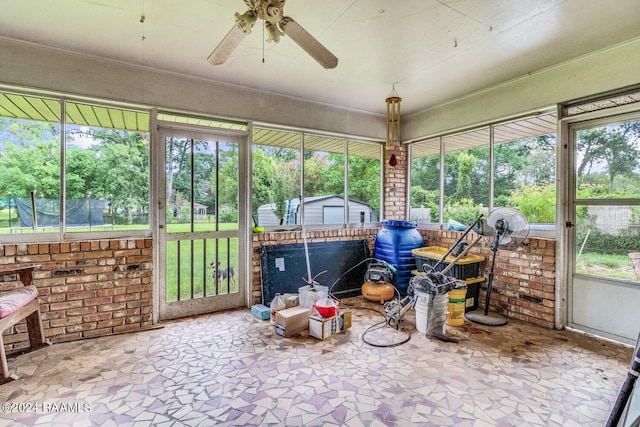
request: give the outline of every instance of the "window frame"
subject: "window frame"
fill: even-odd
[[[310,139],[317,143],[318,139],[326,138],[335,141],[339,141],[343,146],[343,151],[339,154],[343,156],[344,180],[344,195],[339,195],[343,200],[344,217],[342,223],[332,224],[304,223],[305,228],[314,229],[331,229],[350,228],[363,225],[349,222],[350,215],[349,172],[349,159],[358,155],[350,151],[351,145],[360,144],[366,144],[377,150],[378,154],[375,158],[380,163],[380,172],[378,182],[379,186],[378,195],[380,210],[383,206],[383,176],[384,154],[384,141],[348,135],[319,132],[294,128],[280,127],[263,123],[254,123],[251,137],[252,153],[255,146],[263,146],[267,145],[284,148],[295,149],[288,146],[273,144],[265,144],[256,138],[255,130],[266,132],[286,132],[297,137],[299,141],[299,145],[296,149],[301,161],[299,166],[300,184],[299,196],[303,202],[298,205],[299,212],[297,218],[304,218],[305,212],[305,177],[304,154],[309,151],[314,152],[318,151],[316,146],[309,147],[304,143]],[[288,225],[265,225],[265,230],[275,230],[282,229]],[[289,224],[287,228],[296,228],[301,225],[302,220],[295,224]],[[254,201],[252,196],[251,205],[251,210],[259,208],[252,205]],[[312,197],[325,197],[323,196],[308,196]]]
[[[152,165],[152,155],[154,134],[152,125],[154,109],[148,107],[124,103],[112,102],[90,98],[78,97],[0,86],[0,95],[10,95],[20,102],[25,102],[21,109],[23,116],[3,114],[2,118],[29,120],[35,122],[57,123],[59,131],[59,192],[58,196],[59,212],[59,225],[51,231],[41,231],[25,233],[12,233],[2,234],[3,241],[7,243],[37,242],[54,240],[59,241],[124,238],[150,237],[152,233],[152,220],[150,215],[146,229],[130,230],[112,230],[70,231],[66,225],[66,180],[67,128],[69,124],[94,127],[91,123],[77,123],[67,115],[67,103],[79,104],[92,108],[102,109],[106,116],[112,116],[117,111],[132,113],[139,118],[146,118],[141,124],[145,130],[135,130],[147,133],[149,141],[147,154],[150,167],[148,179],[149,194],[147,207],[151,211]],[[51,102],[58,103],[58,108],[55,112],[50,107]],[[39,115],[41,118],[32,118],[27,115]],[[114,128],[102,127],[106,129],[119,129]],[[129,131],[133,129],[120,129]]]
[[[489,149],[489,204],[487,208],[489,212],[494,208],[495,155],[494,148],[496,144],[507,143],[528,137],[523,135],[519,138],[501,140],[496,142],[495,129],[505,124],[516,123],[529,119],[546,121],[553,118],[553,132],[543,133],[532,132],[531,136],[538,136],[554,134],[556,138],[556,148],[558,143],[558,118],[557,107],[543,109],[528,114],[476,125],[471,127],[457,130],[439,135],[435,135],[417,139],[408,143],[408,153],[409,163],[407,177],[408,182],[407,191],[407,217],[411,210],[412,164],[414,157],[414,152],[422,148],[419,144],[424,143],[433,143],[438,142],[438,149],[437,154],[432,147],[429,152],[434,151],[430,155],[439,155],[440,178],[439,187],[440,192],[439,203],[439,221],[430,223],[418,223],[421,228],[446,230],[448,225],[444,222],[445,178],[445,165],[446,139],[482,130],[488,131],[488,139],[486,143]],[[556,236],[556,229],[555,225],[549,230],[531,230],[530,235],[552,238]],[[461,148],[461,150],[484,146],[482,145],[471,145]],[[556,182],[558,179],[558,173],[556,169]],[[557,162],[557,149],[555,154]],[[426,157],[426,155],[416,158]]]

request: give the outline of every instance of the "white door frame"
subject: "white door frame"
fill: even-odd
[[[249,228],[250,218],[249,190],[250,186],[250,131],[238,131],[223,129],[163,122],[159,123],[152,119],[152,140],[151,159],[152,181],[151,185],[152,195],[152,217],[151,221],[154,250],[153,311],[153,323],[157,323],[168,318],[176,317],[182,311],[166,310],[166,305],[162,299],[165,293],[166,280],[165,273],[166,222],[165,167],[165,135],[187,136],[204,140],[226,137],[238,143],[239,152],[238,157],[238,192],[239,196],[238,205],[238,231],[233,233],[221,232],[219,237],[234,234],[238,239],[238,281],[240,302],[223,301],[220,306],[214,308],[218,310],[241,306],[249,306],[251,297],[250,240]],[[200,314],[204,310],[196,302],[193,306],[193,314]]]
[[[629,327],[624,320],[625,313],[636,311],[631,309],[640,301],[640,290],[635,286],[620,280],[584,275],[574,275],[576,259],[575,199],[576,191],[575,175],[576,167],[576,142],[575,137],[578,130],[613,124],[631,119],[640,120],[640,113],[637,105],[632,104],[605,110],[587,113],[561,119],[558,125],[557,178],[557,211],[556,290],[555,328],[560,329],[568,327],[629,344],[635,343],[640,325],[632,327],[633,331],[621,331],[621,325],[611,325],[612,329],[592,325],[607,324],[607,321],[584,322],[585,318],[601,314],[597,308],[610,310],[613,315],[609,323],[625,322],[625,330]],[[594,303],[594,307],[578,305]]]

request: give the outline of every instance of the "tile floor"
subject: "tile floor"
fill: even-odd
[[[447,327],[447,336],[459,338],[459,343],[448,343],[417,333],[412,309],[405,316],[406,333],[384,326],[367,333],[363,341],[363,332],[383,319],[380,314],[363,307],[382,308],[359,297],[342,301],[353,310],[353,328],[323,342],[310,337],[284,338],[274,334],[269,322],[253,319],[248,308],[165,323],[162,328],[142,332],[57,344],[9,359],[10,369],[21,378],[0,386],[0,425],[31,426],[196,426],[220,425],[361,426],[600,426],[605,424],[625,377],[634,349],[569,331],[550,331],[512,320],[506,326],[490,327],[467,323],[461,327]],[[410,332],[410,341],[391,347],[376,346],[401,342]]]

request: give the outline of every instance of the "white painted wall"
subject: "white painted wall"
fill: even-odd
[[[386,136],[386,119],[383,115],[361,112],[222,83],[139,67],[134,67],[120,63],[0,38],[0,83],[61,93],[138,104],[150,107],[180,110],[234,119],[255,121],[385,140]]]
[[[468,127],[555,106],[560,103],[630,86],[640,84],[640,37],[621,44],[545,69],[533,72],[525,76],[466,96],[460,99],[403,118],[402,140],[409,141],[441,134]]]

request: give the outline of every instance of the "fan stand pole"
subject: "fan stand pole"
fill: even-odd
[[[494,274],[495,261],[498,248],[498,243],[502,234],[501,230],[496,230],[496,235],[491,247],[492,253],[492,262],[490,272],[488,276],[488,284],[484,310],[483,314],[477,313],[473,311],[465,314],[466,319],[476,323],[488,326],[500,326],[507,323],[507,319],[497,314],[488,314],[492,289],[492,285]]]
[[[490,299],[492,290],[492,285],[494,277],[494,272],[495,262],[497,251],[497,245],[493,244],[491,248],[492,252],[493,252],[492,257],[492,262],[490,272],[488,276],[488,285],[486,297],[485,299],[484,316],[488,316],[488,312],[490,303]]]

